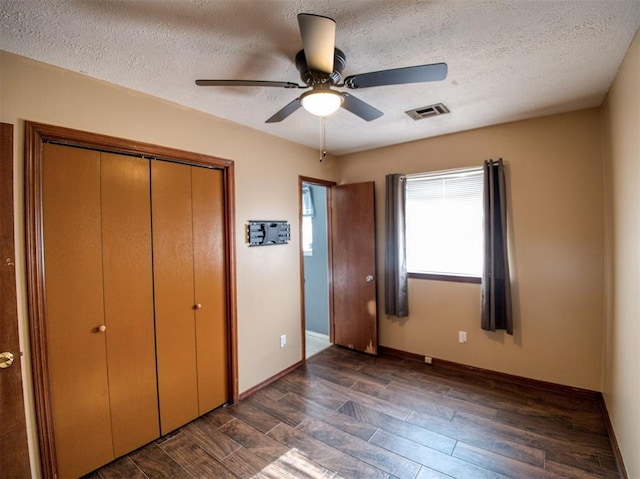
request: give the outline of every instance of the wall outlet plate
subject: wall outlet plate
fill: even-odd
[[[427,364],[431,365],[432,363],[432,357],[426,356],[424,358],[424,363]]]
[[[467,341],[467,333],[464,331],[459,331],[459,343],[466,343]]]
[[[286,346],[286,340],[287,342],[286,334],[280,336],[280,347],[283,348]]]

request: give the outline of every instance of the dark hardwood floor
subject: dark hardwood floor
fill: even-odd
[[[86,479],[137,478],[385,478],[389,479],[486,478],[619,478],[599,399],[583,394],[569,394],[509,382],[505,379],[489,378],[480,374],[386,356],[374,357],[333,347],[309,359],[304,366],[235,405],[219,409],[89,475]]]

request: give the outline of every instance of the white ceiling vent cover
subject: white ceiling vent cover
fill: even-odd
[[[407,114],[414,120],[418,120],[449,113],[449,109],[442,103],[421,107],[411,110],[404,112]]]

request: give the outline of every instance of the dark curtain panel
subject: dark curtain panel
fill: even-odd
[[[406,262],[405,217],[405,188],[406,182],[404,176],[399,174],[391,174],[386,176],[386,245],[385,268],[385,313],[391,316],[404,317],[408,316],[408,288]]]
[[[505,177],[503,160],[496,161],[490,160],[484,162],[484,267],[482,281],[482,315],[481,326],[483,330],[493,331],[501,329],[506,330],[508,334],[513,334],[511,294],[507,246],[507,225]]]

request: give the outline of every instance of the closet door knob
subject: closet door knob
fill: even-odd
[[[202,308],[202,304],[198,303],[199,304],[195,304],[194,307],[195,310],[198,310]]]
[[[105,332],[107,328],[106,329],[106,325],[100,325],[97,329],[98,332]]]

